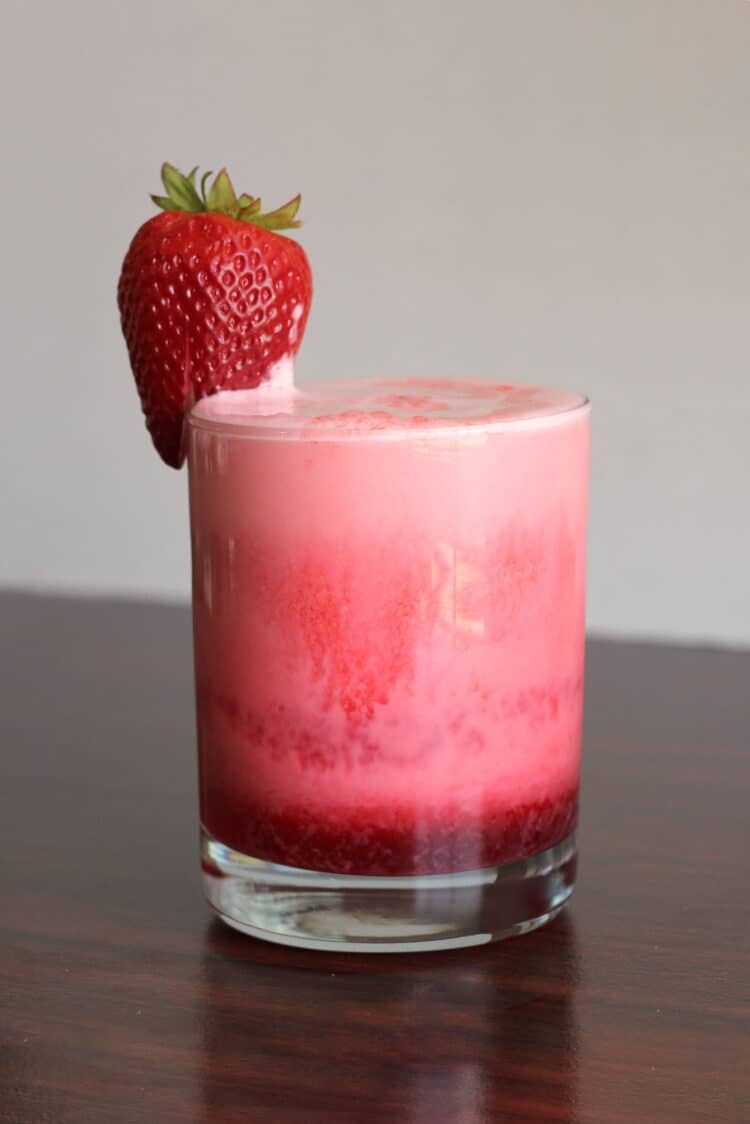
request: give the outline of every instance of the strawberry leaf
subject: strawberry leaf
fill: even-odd
[[[174,204],[169,198],[152,194],[150,197],[157,206],[163,210],[167,211],[174,210]]]
[[[186,176],[166,161],[162,166],[161,175],[167,195],[151,195],[152,200],[161,210],[193,213],[218,212],[272,231],[296,228],[302,225],[297,216],[301,200],[300,194],[282,206],[268,213],[263,214],[261,199],[246,193],[237,196],[226,168],[219,171],[207,192],[207,185],[212,173],[207,171],[201,178],[199,188],[196,189],[197,165]]]
[[[204,206],[190,178],[185,176],[172,166],[165,162],[162,167],[162,180],[168,196],[173,205],[172,209],[193,212],[204,210]]]
[[[222,169],[217,175],[206,197],[206,206],[209,211],[222,211],[229,214],[234,214],[237,209],[237,198],[232,184],[226,169]]]
[[[202,200],[205,206],[206,200],[206,184],[212,174],[211,170],[204,173],[201,179],[200,188],[200,193]]]
[[[246,206],[241,208],[237,213],[238,218],[243,221],[250,221],[261,211],[261,201],[259,198],[254,200]]]
[[[301,204],[301,196],[297,195],[285,205],[271,212],[255,216],[252,221],[257,225],[269,230],[277,230],[300,227],[302,222],[295,218]]]

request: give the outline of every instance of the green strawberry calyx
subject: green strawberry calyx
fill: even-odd
[[[196,213],[219,212],[270,231],[298,228],[303,224],[296,217],[301,201],[299,194],[282,206],[270,212],[263,213],[261,199],[244,193],[237,196],[225,167],[216,175],[211,185],[207,188],[208,181],[213,173],[209,171],[202,176],[199,187],[196,187],[197,166],[186,176],[166,162],[162,165],[161,176],[166,196],[150,195],[153,202],[163,210]]]

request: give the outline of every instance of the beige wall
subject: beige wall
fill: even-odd
[[[118,328],[113,291],[120,261],[134,228],[150,214],[160,161],[230,167],[239,186],[276,202],[301,188],[307,224],[302,234],[317,277],[316,301],[300,363],[301,376],[416,372],[494,375],[569,384],[595,400],[589,602],[591,628],[601,631],[750,642],[750,361],[750,4],[738,0],[491,0],[453,4],[438,0],[197,3],[184,0],[23,4],[14,0],[3,16],[2,99],[3,397],[0,583],[17,585],[185,596],[189,587],[185,478],[161,466],[147,443]]]

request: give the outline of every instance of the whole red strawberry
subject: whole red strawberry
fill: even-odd
[[[161,175],[167,195],[151,197],[163,211],[140,226],[127,252],[118,285],[118,301],[123,331],[148,428],[158,452],[167,463],[178,468],[184,459],[184,417],[196,400],[222,389],[252,389],[268,378],[276,363],[295,355],[300,345],[312,298],[312,280],[308,260],[300,245],[276,231],[298,227],[299,196],[275,211],[263,214],[260,199],[244,194],[237,197],[226,170],[219,172],[207,193],[208,172],[196,188],[196,169],[186,176],[164,163]]]

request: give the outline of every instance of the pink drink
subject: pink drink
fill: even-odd
[[[493,868],[544,851],[570,836],[576,821],[583,676],[585,547],[588,463],[588,404],[573,393],[517,385],[420,379],[313,384],[275,396],[256,391],[224,393],[201,400],[191,415],[189,452],[201,813],[205,833],[233,852],[289,867],[353,875],[420,875]]]

